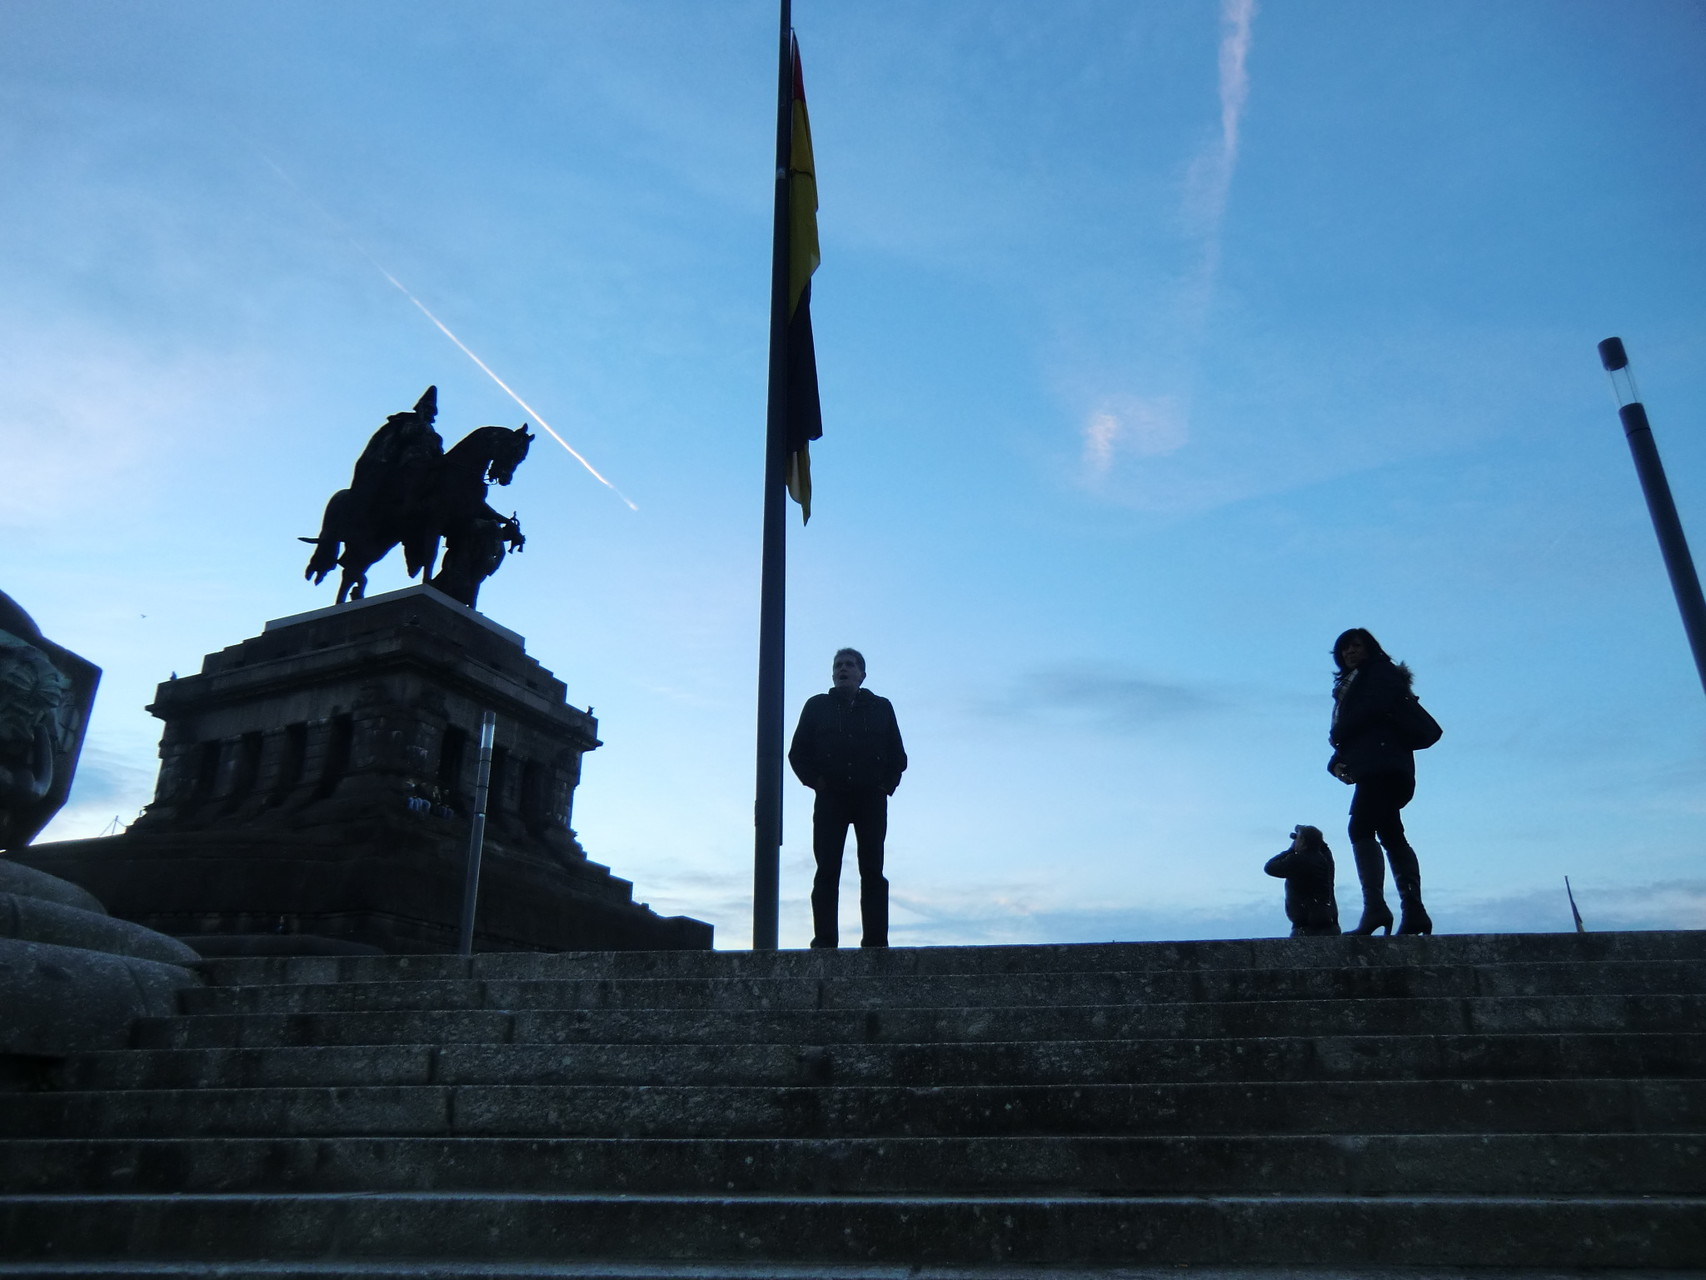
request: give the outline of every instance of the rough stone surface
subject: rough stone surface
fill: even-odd
[[[127,1043],[136,1018],[169,1016],[177,1009],[177,991],[200,983],[199,975],[179,965],[46,943],[0,937],[0,1023],[0,1054],[55,1056],[81,1050],[119,1048]]]
[[[6,857],[0,857],[0,893],[34,898],[104,915],[106,908],[96,897],[78,884]]]
[[[195,964],[201,958],[197,952],[175,939],[145,927],[101,913],[38,898],[0,892],[0,937],[90,949],[115,955],[135,957],[175,965]]]
[[[774,953],[249,957],[207,962],[210,986],[182,991],[176,1016],[143,1018],[131,1050],[81,1053],[54,1072],[47,1091],[0,1096],[0,1231],[16,1268],[90,1276],[124,1259],[137,1275],[549,1275],[840,1280],[1199,1276],[1528,1277],[1695,1268],[1706,1255],[1706,933],[1257,940],[1221,943]]]
[[[1179,1280],[1182,1274],[1193,1280],[1487,1280],[1488,1273],[1479,1268],[1441,1267],[1197,1266],[1074,1266],[1000,1265],[979,1267],[860,1263],[829,1266],[743,1262],[724,1264],[689,1262],[539,1262],[468,1261],[443,1263],[423,1259],[402,1264],[344,1259],[326,1262],[242,1263],[8,1263],[0,1259],[0,1275],[11,1280],[84,1280],[88,1277],[177,1277],[181,1280],[397,1280]],[[1700,1270],[1501,1268],[1496,1280],[1699,1280]]]
[[[280,956],[321,956],[380,955],[385,953],[379,948],[368,944],[304,933],[280,934],[198,934],[189,939],[198,955],[207,958]]]

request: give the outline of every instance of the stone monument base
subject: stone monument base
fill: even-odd
[[[429,817],[335,833],[127,833],[113,837],[33,846],[14,855],[14,860],[75,882],[103,900],[111,913],[181,939],[205,954],[324,954],[373,948],[392,954],[451,952],[457,947],[466,862],[467,823]],[[661,917],[631,897],[631,884],[590,860],[554,866],[488,840],[482,862],[474,940],[476,951],[691,949],[711,946],[712,926],[686,917]]]
[[[15,860],[83,885],[118,916],[225,954],[377,948],[388,953],[446,952],[457,947],[471,825],[481,715],[490,710],[497,720],[473,946],[482,952],[710,948],[713,927],[688,917],[662,917],[632,899],[632,884],[587,859],[568,824],[582,756],[599,745],[593,716],[567,704],[563,684],[525,652],[521,637],[433,589],[419,586],[268,623],[261,635],[206,657],[201,673],[161,684],[151,710],[165,722],[157,797],[129,831],[115,837],[33,846],[14,852]]]

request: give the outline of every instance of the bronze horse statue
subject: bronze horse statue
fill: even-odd
[[[319,537],[300,539],[315,546],[304,576],[319,585],[337,566],[343,569],[336,603],[364,596],[367,570],[401,543],[410,578],[418,577],[473,608],[481,583],[496,570],[508,547],[520,552],[525,542],[517,517],[500,515],[485,502],[489,483],[508,485],[534,439],[525,423],[516,430],[495,426],[477,428],[447,452],[433,424],[437,411],[436,387],[429,387],[411,412],[390,415],[368,443],[354,469],[351,485],[335,493],[327,504]],[[446,543],[443,567],[434,575],[441,539]]]

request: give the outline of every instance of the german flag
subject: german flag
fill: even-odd
[[[802,508],[803,521],[810,521],[812,488],[810,470],[809,441],[822,438],[822,419],[810,311],[811,277],[821,262],[816,217],[818,202],[814,157],[797,40],[790,35],[793,83],[787,175],[787,265],[785,473],[788,492]]]

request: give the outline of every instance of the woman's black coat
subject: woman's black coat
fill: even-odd
[[[1335,709],[1329,740],[1335,751],[1328,768],[1335,772],[1342,765],[1357,782],[1376,776],[1394,775],[1415,778],[1414,751],[1400,743],[1389,715],[1411,691],[1412,674],[1407,666],[1382,656],[1366,659],[1356,668],[1342,675],[1334,687]]]

